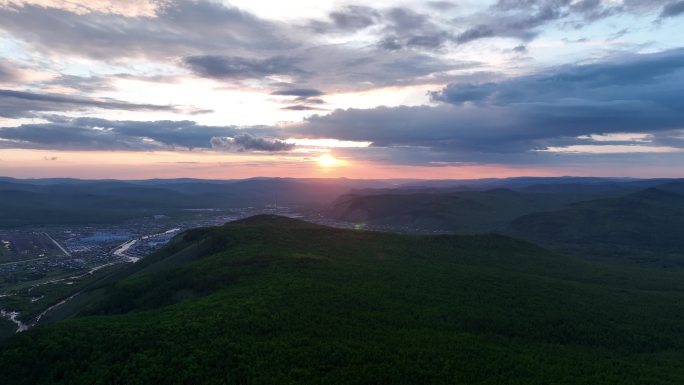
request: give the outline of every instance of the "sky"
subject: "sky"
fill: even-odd
[[[684,0],[546,0],[450,1],[382,0],[371,2],[305,0],[122,0],[116,1],[0,0],[0,175],[23,178],[56,177],[139,179],[187,177],[225,179],[256,177],[457,178],[570,175],[636,177],[684,177]]]

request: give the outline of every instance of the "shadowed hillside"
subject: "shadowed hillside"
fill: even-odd
[[[433,230],[463,233],[497,232],[528,240],[554,249],[594,258],[606,258],[617,261],[630,261],[659,267],[684,266],[684,200],[684,182],[670,182],[634,191],[634,187],[644,185],[643,181],[624,183],[617,191],[614,185],[574,185],[554,184],[529,186],[520,191],[502,189],[479,191],[439,191],[412,193],[404,191],[371,195],[348,194],[341,197],[331,206],[330,215],[339,220],[406,230]]]
[[[658,188],[651,188],[624,196],[579,202],[562,209],[525,215],[511,222],[513,232],[528,239],[546,244],[600,255],[629,256],[635,259],[650,260],[660,260],[666,263],[684,264],[684,195],[673,191],[684,191],[679,184],[669,184]]]
[[[482,191],[443,192],[439,191],[419,193],[389,193],[368,195],[350,194],[340,197],[333,203],[330,213],[331,217],[341,220],[380,225],[395,225],[409,228],[474,233],[504,231],[510,221],[522,215],[548,209],[561,207],[570,202],[581,200],[582,194],[570,193],[547,194],[543,193],[524,193],[506,189],[495,189]]]

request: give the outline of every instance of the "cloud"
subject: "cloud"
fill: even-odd
[[[348,6],[342,9],[332,12],[329,15],[336,27],[343,30],[356,30],[365,28],[374,24],[375,20],[378,16],[378,13],[372,8],[364,6]]]
[[[412,36],[406,40],[406,47],[435,48],[441,47],[449,38],[449,34],[445,32],[441,32],[439,33],[430,34],[422,35],[418,35]]]
[[[55,75],[52,73],[42,68],[33,69],[25,64],[12,59],[0,57],[0,86],[8,88],[19,87],[28,82],[37,81],[44,79],[48,79]],[[5,56],[11,57],[11,54]]]
[[[94,150],[103,149],[122,150],[162,148],[151,141],[146,143],[140,138],[127,137],[108,130],[70,124],[50,123],[44,124],[27,124],[14,128],[0,128],[0,148],[16,148],[68,150]]]
[[[0,0],[0,6],[32,5],[36,6],[58,8],[63,9],[78,14],[84,14],[96,12],[101,13],[109,13],[132,17],[141,16],[153,17],[158,7],[166,2],[165,0],[158,1],[136,0],[119,0],[115,1],[103,0],[89,0],[86,2],[77,2],[58,0]]]
[[[309,98],[299,97],[295,99],[298,101],[306,101],[306,103],[311,104],[316,104],[318,105],[322,104],[326,104],[325,100],[324,100],[320,98]]]
[[[661,18],[665,18],[678,16],[684,13],[684,1],[675,1],[664,6],[660,15]]]
[[[272,138],[256,137],[250,134],[245,133],[229,137],[212,137],[210,141],[213,149],[242,152],[246,151],[279,152],[292,150],[295,146],[294,144]]]
[[[463,67],[463,61],[412,52],[378,52],[383,44],[360,44],[356,42],[328,43],[306,26],[263,19],[222,2],[203,0],[179,0],[159,3],[154,7],[154,17],[107,11],[96,5],[80,13],[70,7],[59,7],[57,2],[50,1],[41,6],[32,3],[16,3],[0,8],[0,29],[11,39],[23,42],[34,51],[49,56],[55,55],[66,60],[76,57],[85,57],[113,65],[144,59],[152,67],[178,66],[176,75],[189,70],[196,76],[229,81],[272,83],[277,78],[288,78],[288,82],[309,85],[314,88],[334,89],[343,92],[398,85],[422,84],[428,76],[433,83],[446,76],[445,72]],[[377,10],[361,6],[348,6],[334,11],[323,21],[336,31],[347,28],[359,28],[372,22],[372,28],[368,28],[370,39],[394,36],[398,47],[419,50],[435,50],[449,38],[449,30],[432,23],[427,16],[408,9],[396,8]],[[77,78],[61,80],[76,86]],[[93,91],[84,84],[84,91]]]
[[[659,53],[613,57],[613,61],[585,65],[563,66],[552,71],[495,82],[472,84],[452,84],[430,95],[443,105],[431,106],[336,110],[327,115],[315,115],[290,129],[302,136],[372,142],[375,148],[401,149],[408,155],[424,154],[416,159],[446,161],[505,161],[509,163],[541,161],[539,150],[585,144],[581,137],[593,134],[626,133],[649,133],[654,135],[684,128],[684,104],[680,90],[684,88],[684,48]],[[598,143],[611,146],[630,143]],[[672,139],[664,145],[674,146]]]
[[[465,13],[452,2],[434,1],[424,3],[425,7],[397,7],[381,8],[359,7],[355,6],[342,8],[328,15],[331,20],[322,21],[316,20],[310,23],[316,32],[325,34],[356,31],[373,26],[375,32],[379,31],[376,46],[382,49],[392,51],[403,49],[412,49],[426,51],[435,51],[451,45],[463,45],[477,40],[496,37],[512,38],[528,42],[542,32],[542,27],[555,22],[562,27],[577,28],[614,15],[629,14],[644,16],[651,12],[659,10],[664,6],[663,15],[676,14],[679,7],[679,2],[674,3],[669,0],[632,0],[614,1],[592,0],[500,0],[483,10],[472,13]]]
[[[398,7],[395,7],[382,11],[384,28],[382,32],[384,36],[378,42],[379,47],[386,50],[395,51],[403,48],[423,50],[433,50],[441,48],[443,45],[452,39],[452,26],[437,22],[440,19],[406,8]]]
[[[104,76],[85,76],[65,75],[63,74],[42,83],[45,86],[50,87],[54,86],[68,88],[73,90],[82,94],[86,94],[105,91],[113,91],[115,88],[112,81],[117,77],[115,76],[106,77]]]
[[[625,14],[644,16],[649,12],[660,9],[669,0],[626,0],[620,1],[584,0],[575,1],[571,0],[499,0],[484,12],[480,12],[469,16],[456,18],[455,21],[466,24],[468,28],[452,36],[452,41],[457,44],[466,44],[477,40],[495,37],[512,38],[524,41],[529,41],[533,39],[540,33],[543,26],[556,22],[563,26],[577,28],[614,15]],[[668,4],[665,8],[674,5]]]
[[[422,77],[430,76],[430,82],[438,81],[440,75],[446,77],[446,72],[450,70],[472,68],[478,63],[453,60],[447,60],[424,54],[400,52],[384,52],[380,56],[375,49],[367,48],[362,49],[338,45],[328,45],[309,48],[297,56],[280,56],[261,59],[252,59],[211,55],[186,57],[182,62],[198,76],[229,81],[252,79],[263,82],[268,77],[288,76],[293,84],[322,84],[327,88],[334,89],[339,92],[369,89],[386,86],[420,84],[426,81]]]
[[[372,141],[372,148],[353,151],[405,162],[533,161],[549,154],[539,154],[539,150],[588,144],[582,136],[623,132],[647,132],[655,145],[679,147],[682,139],[673,133],[682,127],[684,104],[680,96],[684,83],[682,49],[647,55],[616,55],[596,64],[560,66],[531,75],[503,78],[503,74],[484,73],[502,65],[515,74],[525,70],[527,43],[552,26],[566,32],[613,15],[630,14],[651,19],[678,16],[682,1],[664,0],[502,0],[472,8],[474,3],[425,2],[403,7],[344,6],[324,15],[320,19],[286,23],[261,18],[223,2],[204,0],[155,1],[151,11],[126,10],[136,2],[109,6],[103,1],[64,4],[52,0],[0,1],[0,32],[21,50],[30,49],[36,58],[11,57],[36,66],[53,66],[52,76],[67,67],[69,75],[22,84],[23,91],[0,89],[0,116],[8,118],[42,116],[47,112],[80,112],[98,109],[162,111],[192,113],[188,108],[89,97],[85,95],[111,90],[120,78],[159,74],[158,79],[178,79],[189,75],[222,81],[239,91],[241,85],[262,91],[282,103],[282,110],[313,111],[326,107],[325,95],[394,86],[449,84],[430,94],[432,106],[337,110],[321,113],[282,130],[269,127],[204,126],[192,121],[113,121],[100,119],[48,117],[49,123],[0,128],[0,142],[3,147],[91,149],[226,149],[230,151],[286,151],[283,134],[304,137]],[[488,64],[461,60],[480,48],[461,46],[485,39],[501,37],[521,40],[482,53]],[[0,59],[0,81],[16,82],[16,64]],[[607,52],[605,48],[585,48],[604,32],[591,31],[580,37],[587,37],[581,57]],[[83,63],[92,63],[92,72],[83,72]],[[564,55],[569,52],[567,47],[553,47]],[[65,88],[75,93],[49,92]],[[120,74],[124,64],[130,75]],[[623,21],[614,19],[618,29]],[[628,147],[631,143],[611,143]]]
[[[75,56],[83,56],[103,60],[119,60],[126,57],[143,57],[159,59],[198,55],[214,51],[252,51],[284,49],[296,45],[284,38],[284,26],[274,22],[266,21],[236,8],[213,1],[201,0],[180,0],[171,2],[157,2],[153,17],[145,15],[125,15],[107,12],[97,6],[87,12],[76,12],[70,7],[57,7],[56,2],[49,2],[44,6],[26,3],[20,4],[13,3],[0,8],[0,29],[17,38],[37,47],[42,51]]]
[[[461,33],[455,37],[455,41],[459,44],[463,44],[479,39],[493,37],[500,33],[490,26],[481,24],[470,28]]]
[[[400,40],[400,39],[395,36],[387,36],[378,42],[378,47],[382,49],[390,51],[394,51],[399,50],[403,48],[403,44]]]
[[[379,48],[390,51],[409,49],[438,52],[446,47],[463,45],[478,40],[497,37],[518,39],[524,42],[532,40],[541,33],[544,26],[556,22],[562,27],[577,28],[604,18],[622,13],[641,14],[647,11],[658,10],[666,0],[655,0],[651,2],[639,0],[626,0],[622,2],[609,2],[598,0],[531,0],[527,1],[511,0],[500,0],[483,10],[471,14],[456,12],[460,9],[449,2],[429,2],[426,7],[438,10],[438,14],[405,7],[394,7],[386,9],[376,9],[375,24],[383,27],[376,44]]]
[[[324,92],[316,89],[306,88],[288,88],[274,91],[270,95],[283,96],[295,96],[294,100],[287,103],[297,103],[282,107],[281,110],[299,111],[322,110],[319,105],[327,103],[322,99],[317,97],[325,94]]]
[[[35,93],[23,91],[0,89],[0,116],[13,118],[18,117],[33,116],[35,112],[74,111],[81,111],[94,108],[99,109],[124,110],[175,111],[179,108],[175,106],[163,105],[130,103],[113,99],[99,98],[90,98],[50,93]]]
[[[456,45],[465,44],[475,40],[498,36],[530,40],[538,33],[535,29],[551,21],[567,17],[573,13],[589,14],[600,9],[600,0],[585,0],[571,5],[571,0],[548,0],[544,1],[500,1],[485,11],[471,15],[461,15],[453,17],[454,4],[446,2],[431,2],[425,5],[430,9],[440,10],[441,14],[427,13],[407,7],[393,7],[385,9],[365,9],[364,14],[369,15],[364,27],[372,25],[380,26],[380,36],[377,42],[377,47],[390,51],[396,51],[402,49],[412,49],[422,51],[437,51],[448,45]],[[333,26],[327,28],[320,27],[317,31],[323,33],[336,32],[340,29]]]
[[[571,2],[567,0],[551,1],[517,1],[501,0],[491,8],[486,15],[478,15],[479,24],[470,27],[455,36],[454,41],[458,44],[465,44],[480,39],[494,37],[508,37],[528,41],[537,35],[536,29],[546,23],[566,17],[569,13],[567,7]]]
[[[381,26],[381,34],[377,41],[377,47],[390,51],[409,49],[438,52],[446,47],[462,45],[478,40],[497,37],[518,39],[524,42],[532,40],[541,33],[543,27],[555,22],[562,27],[577,28],[614,15],[625,13],[643,15],[647,12],[660,9],[667,0],[646,1],[642,0],[625,0],[621,2],[610,2],[598,0],[531,0],[527,1],[511,0],[500,0],[483,10],[471,14],[456,12],[460,9],[449,2],[430,2],[426,4],[428,9],[437,9],[441,13],[421,12],[420,8],[396,7],[375,10],[374,25]],[[669,3],[666,8],[675,6]]]
[[[392,27],[398,30],[410,30],[423,29],[431,25],[431,23],[428,16],[417,12],[407,8],[395,7],[390,9],[385,13],[385,17],[389,20]]]
[[[306,98],[324,95],[324,92],[316,89],[304,88],[290,88],[288,89],[284,89],[273,91],[270,95],[289,96],[294,96]]]
[[[240,57],[219,56],[211,55],[205,55],[203,56],[192,56],[183,58],[183,64],[197,74],[204,77],[223,79],[239,79],[258,78],[273,75],[280,75],[299,74],[304,72],[295,65],[299,60],[294,58],[282,57],[273,57],[265,59],[251,59]]]
[[[677,3],[660,0],[625,0],[621,2],[553,0],[523,1],[500,0],[484,11],[470,14],[448,2],[434,1],[413,8],[405,7],[376,8],[349,4],[333,11],[322,19],[300,24],[266,20],[223,2],[203,0],[150,1],[140,5],[128,0],[114,4],[98,0],[84,3],[43,0],[17,1],[0,6],[0,28],[11,38],[22,41],[41,53],[85,57],[110,63],[125,62],[130,58],[151,60],[160,63],[175,63],[202,77],[232,81],[259,80],[270,77],[291,77],[293,82],[320,88],[346,91],[398,85],[421,84],[439,81],[447,77],[450,70],[463,68],[458,61],[435,54],[456,46],[491,37],[508,37],[527,41],[534,38],[548,22],[561,21],[573,24],[585,23],[620,12],[640,13],[649,10],[672,9]],[[362,39],[345,42],[326,43],[318,34],[356,31],[364,29]],[[311,26],[319,28],[312,34]]]
[[[453,2],[447,1],[428,1],[427,4],[428,6],[438,10],[441,11],[445,11],[453,9],[457,7]]]
[[[0,84],[7,83],[14,83],[19,79],[19,75],[16,70],[12,67],[8,61],[0,59]]]
[[[0,148],[11,148],[56,149],[81,150],[135,150],[172,149],[176,148],[187,149],[212,149],[212,137],[238,137],[249,133],[256,141],[260,136],[277,137],[277,130],[267,127],[205,126],[192,121],[117,121],[95,118],[69,118],[61,116],[48,116],[49,123],[25,124],[18,127],[0,127]],[[252,149],[245,145],[246,150]]]
[[[370,7],[355,5],[350,5],[338,9],[328,14],[329,21],[324,21],[314,20],[308,26],[318,33],[328,33],[351,32],[364,29],[375,24],[380,16],[376,10]]]
[[[518,45],[513,48],[513,51],[517,53],[526,53],[528,50],[527,51],[527,47],[528,46],[520,44],[522,45]]]
[[[298,104],[294,105],[290,105],[280,108],[284,110],[299,111],[300,111],[322,110],[321,108],[314,105],[304,104]]]
[[[348,150],[354,157],[406,164],[443,164],[447,162],[480,162],[518,164],[561,162],[556,156],[617,156],[632,148],[641,154],[656,153],[665,147],[684,148],[683,130],[684,108],[681,91],[684,87],[684,48],[659,53],[611,56],[610,60],[582,65],[565,65],[533,74],[486,82],[474,82],[466,78],[429,94],[438,105],[429,106],[335,110],[328,114],[314,115],[299,123],[281,128],[265,127],[203,126],[191,121],[158,121],[154,122],[112,121],[102,119],[51,117],[49,123],[0,129],[0,143],[6,147],[73,149],[171,149],[176,148],[219,149],[229,151],[290,151],[285,138],[324,138],[373,143],[370,148]],[[277,95],[304,99],[303,103],[285,107],[296,109],[312,109],[316,97],[322,90],[280,84]],[[638,136],[620,136],[615,133],[634,134]]]
[[[644,105],[652,104],[671,108],[683,106],[681,99],[677,97],[675,89],[684,83],[684,49],[675,49],[658,53],[637,55],[624,55],[614,58],[612,62],[605,62],[593,64],[564,66],[537,74],[515,78],[497,83],[451,84],[440,91],[430,93],[433,100],[454,104],[470,103],[499,105],[540,103],[544,104],[553,103],[561,105],[578,105],[583,103],[632,102]]]

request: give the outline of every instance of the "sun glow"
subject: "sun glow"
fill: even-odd
[[[341,166],[343,162],[329,154],[324,154],[317,158],[317,159],[319,166],[323,168],[329,168]]]

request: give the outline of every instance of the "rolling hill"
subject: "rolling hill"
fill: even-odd
[[[609,265],[560,256],[526,242],[499,235],[459,236],[455,235],[419,236],[334,229],[276,216],[258,216],[216,227],[192,230],[176,237],[166,248],[90,287],[60,310],[63,321],[36,327],[0,344],[0,383],[7,384],[188,384],[594,384],[681,384],[684,379],[684,278],[683,273]]]
[[[526,193],[505,189],[494,189],[482,191],[437,191],[413,193],[404,191],[398,192],[366,195],[352,194],[343,195],[334,202],[329,212],[330,216],[339,220],[377,225],[392,225],[412,229],[451,231],[462,233],[474,233],[504,231],[510,221],[522,215],[549,209],[562,207],[568,203],[581,200],[585,196],[575,193]]]
[[[634,262],[656,266],[684,266],[684,199],[684,182],[672,181],[645,188],[646,181],[624,182],[620,187],[604,184],[568,185],[560,183],[528,186],[520,190],[501,189],[478,191],[448,191],[437,190],[421,192],[406,191],[360,194],[347,194],[339,198],[330,208],[329,215],[341,221],[384,226],[394,229],[444,231],[466,234],[471,233],[496,232],[538,243],[550,248],[587,257]]]
[[[682,184],[667,184],[657,188],[653,187],[623,196],[578,202],[561,209],[530,214],[520,217],[511,222],[512,233],[543,244],[596,255],[621,256],[647,261],[661,261],[684,266],[684,199],[684,195],[678,192]]]

